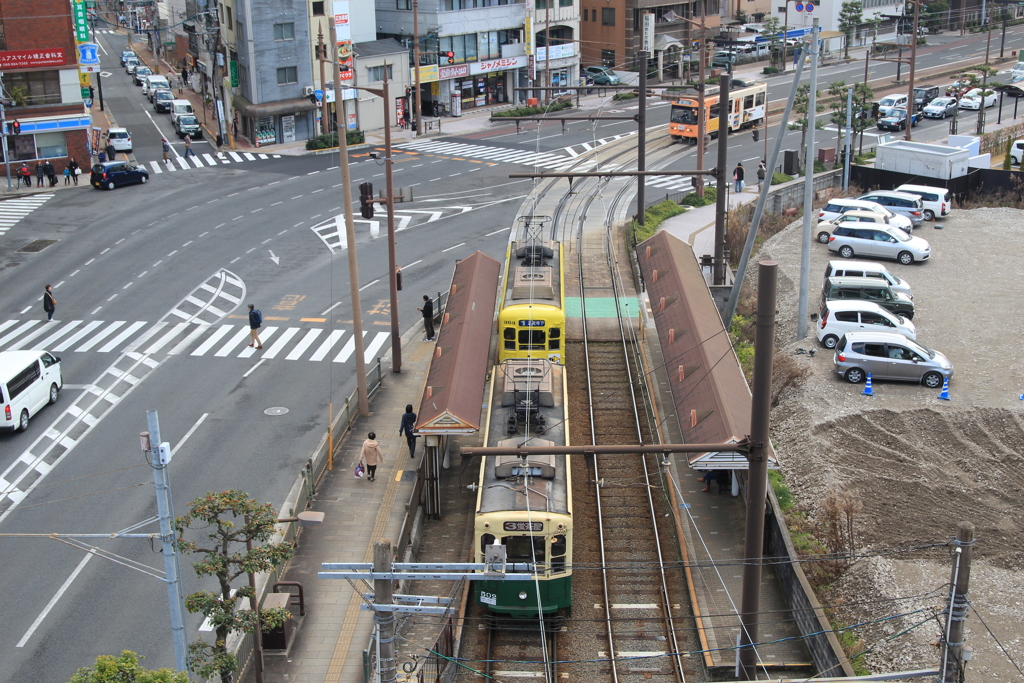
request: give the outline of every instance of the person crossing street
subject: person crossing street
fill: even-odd
[[[262,350],[263,346],[260,338],[258,332],[262,324],[262,315],[260,311],[255,309],[253,304],[248,304],[248,311],[250,330],[252,342],[247,346],[254,347],[258,350]]]

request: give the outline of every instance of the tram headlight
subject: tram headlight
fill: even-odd
[[[519,594],[519,599],[522,600],[526,600],[528,596],[527,595],[526,591],[521,591]]]

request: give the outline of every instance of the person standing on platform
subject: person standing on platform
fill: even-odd
[[[739,162],[734,170],[734,174],[735,187],[734,192],[739,193],[743,191],[745,173],[741,162]]]
[[[410,458],[414,458],[417,437],[414,432],[414,427],[416,422],[417,416],[411,404],[407,404],[405,413],[403,414],[399,431],[399,435],[405,435],[408,443],[410,454]]]
[[[427,294],[422,297],[424,302],[423,307],[416,309],[421,312],[424,320],[425,337],[423,341],[428,342],[434,341],[433,310],[433,305],[431,299]]]

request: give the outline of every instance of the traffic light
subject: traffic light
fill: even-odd
[[[752,131],[753,141],[757,142],[759,139],[759,129],[755,127]]]
[[[366,219],[372,218],[374,214],[373,199],[373,187],[371,182],[365,182],[359,185],[360,197],[360,212],[362,217]]]
[[[453,64],[455,60],[455,53],[452,51],[446,51],[444,52],[439,52],[438,56],[445,59],[447,64]]]
[[[10,122],[9,131],[11,135],[20,135],[21,131],[21,126],[19,121],[15,120]]]

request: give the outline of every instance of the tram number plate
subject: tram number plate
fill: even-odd
[[[497,605],[497,596],[495,593],[491,593],[482,591],[480,593],[480,602],[484,604],[493,605]]]
[[[531,531],[538,532],[543,531],[544,526],[542,522],[505,522],[503,525],[503,531]]]
[[[518,327],[542,327],[547,323],[543,320],[518,320]]]

